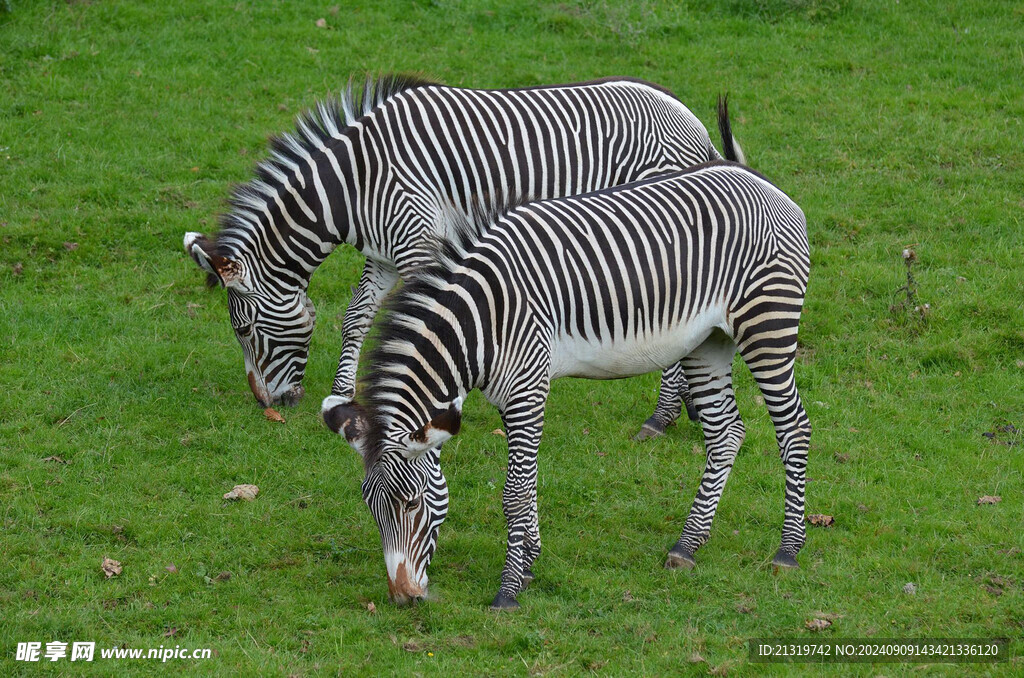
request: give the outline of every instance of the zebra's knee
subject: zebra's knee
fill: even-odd
[[[811,434],[811,426],[808,420],[804,420],[788,430],[779,440],[780,456],[783,462],[788,465],[795,465],[806,466],[807,452]]]

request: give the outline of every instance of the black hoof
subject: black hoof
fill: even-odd
[[[685,404],[687,415],[690,421],[696,422],[699,421],[699,414],[695,406],[691,403],[687,402]]]
[[[512,610],[517,609],[521,606],[515,599],[515,598],[499,592],[494,599],[490,606],[490,610]]]
[[[666,428],[659,420],[652,416],[642,424],[640,431],[633,436],[634,441],[642,441],[663,435]]]
[[[534,580],[535,576],[531,569],[528,568],[523,571],[522,576],[521,590],[525,590],[530,584]]]
[[[775,569],[798,569],[799,565],[794,555],[779,550],[773,559],[772,564]]]
[[[669,551],[667,559],[665,563],[665,568],[670,569],[677,569],[692,570],[696,564],[693,553],[681,548],[674,548]]]

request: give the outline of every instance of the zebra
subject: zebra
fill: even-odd
[[[398,281],[430,263],[430,237],[446,232],[453,217],[470,215],[524,198],[547,198],[587,192],[721,158],[699,120],[668,90],[631,78],[610,78],[575,84],[503,90],[477,90],[446,87],[415,76],[390,75],[368,80],[359,94],[350,82],[338,101],[326,101],[299,118],[296,132],[271,141],[272,156],[257,167],[255,179],[235,190],[219,233],[212,239],[194,231],[184,235],[184,249],[208,275],[208,285],[226,287],[231,325],[241,346],[250,388],[260,406],[296,403],[303,395],[303,380],[316,313],[307,291],[311,275],[339,243],[349,243],[366,256],[365,266],[343,319],[341,356],[327,405],[352,400],[360,347],[384,297]],[[691,418],[697,419],[678,369],[667,371],[657,407],[638,437],[658,434],[678,417],[684,400]],[[719,105],[719,124],[726,158],[743,160],[729,127],[728,109]]]
[[[796,557],[805,540],[804,511],[805,472],[811,428],[796,387],[794,372],[798,325],[810,270],[805,215],[790,198],[757,172],[733,163],[716,161],[674,174],[576,196],[524,204],[496,219],[481,235],[453,239],[437,257],[438,263],[393,296],[362,386],[361,402],[337,405],[322,412],[327,427],[345,437],[364,459],[363,497],[380,529],[392,598],[400,603],[425,596],[441,515],[434,507],[447,505],[447,488],[440,492],[439,446],[460,430],[463,397],[476,388],[499,410],[506,428],[509,458],[502,500],[508,531],[507,556],[493,608],[519,607],[515,597],[529,581],[541,546],[537,510],[537,456],[551,380],[564,376],[609,379],[656,371],[680,361],[699,412],[705,438],[706,468],[681,536],[667,555],[666,568],[693,568],[697,549],[706,542],[723,488],[745,433],[732,386],[732,363],[737,350],[751,370],[771,415],[785,471],[785,505],[781,544],[772,562],[778,568],[798,568]]]

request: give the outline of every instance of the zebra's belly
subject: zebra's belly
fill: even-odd
[[[723,307],[703,311],[684,323],[675,324],[645,335],[609,339],[585,338],[564,333],[555,339],[551,356],[551,378],[567,376],[596,379],[614,379],[661,371],[682,359],[703,342],[715,327],[728,332]]]

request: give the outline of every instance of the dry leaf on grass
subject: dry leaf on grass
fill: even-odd
[[[172,574],[178,572],[178,571],[176,567],[173,563],[165,567],[165,570]]]
[[[101,567],[107,579],[121,574],[122,570],[121,562],[105,557],[102,562]]]
[[[327,25],[327,21],[323,18],[321,18],[316,21],[316,26],[319,28],[325,28]]]
[[[23,272],[23,264],[19,262],[14,264],[12,268],[12,272],[15,277],[21,276]]]
[[[172,637],[176,634],[178,630],[177,627],[171,627],[161,635],[163,636],[161,637]]]
[[[239,500],[250,501],[254,500],[260,490],[257,486],[249,484],[240,484],[242,485],[237,485],[230,491],[224,494],[223,498],[227,500]]]
[[[834,523],[834,519],[832,515],[818,514],[811,514],[807,516],[807,522],[813,526],[822,527],[831,527]]]
[[[264,415],[267,420],[280,423],[285,423],[285,419],[281,414],[272,408],[269,407],[264,410]]]
[[[706,661],[704,657],[698,653],[695,652],[690,655],[688,659],[688,663],[701,663]]]
[[[832,621],[827,619],[819,618],[814,618],[804,622],[807,629],[817,632],[826,629],[832,625]]]
[[[491,432],[492,435],[494,435],[502,437],[506,437],[506,434],[502,429],[498,428]]]
[[[68,251],[73,251],[79,248],[79,244],[76,242],[64,242],[63,247]]]
[[[414,653],[423,651],[424,647],[421,644],[414,640],[411,640],[403,644],[403,649],[408,652]]]
[[[980,497],[977,501],[977,505],[994,504],[1001,502],[1001,496],[990,496],[986,495]]]
[[[375,605],[372,601],[367,603],[366,608],[368,612],[372,614],[376,613],[376,609]]]
[[[52,455],[41,460],[44,462],[50,462],[62,464],[69,464],[69,462],[61,457],[56,455]]]

